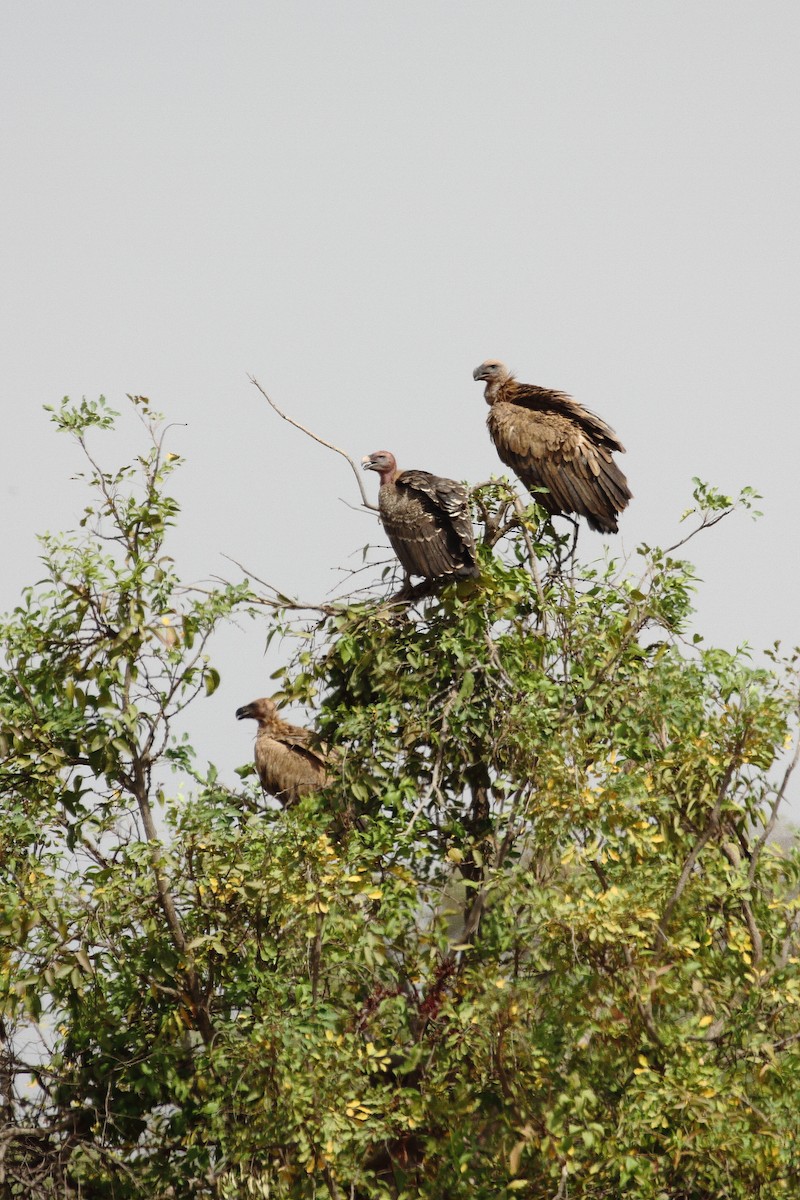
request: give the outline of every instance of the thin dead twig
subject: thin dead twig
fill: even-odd
[[[253,375],[249,373],[248,377],[253,385],[259,390],[277,415],[318,443],[332,450],[344,458],[350,464],[356,479],[364,508],[376,512],[380,510],[369,502],[358,467],[353,459],[342,449],[316,434],[280,409]]]
[[[256,602],[277,609],[287,609],[299,611],[320,612],[327,616],[347,611],[348,606],[344,604],[333,604],[305,603],[287,596],[274,586],[261,578],[237,560],[228,555],[224,554],[222,556],[242,571],[247,577],[273,593],[275,597],[257,597]]]
[[[560,1177],[559,1186],[552,1200],[564,1200],[567,1194],[568,1172],[568,1167],[566,1163],[562,1167]]]

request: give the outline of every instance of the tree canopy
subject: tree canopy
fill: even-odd
[[[95,449],[115,418],[104,402],[62,403],[52,421],[83,448],[89,501],[78,532],[42,538],[43,577],[2,621],[4,668],[0,681],[0,1187],[8,1197],[163,1198],[315,1197],[389,1200],[529,1197],[533,1200],[709,1200],[796,1195],[800,1184],[800,856],[771,838],[797,754],[798,659],[774,646],[764,660],[711,647],[691,631],[693,570],[679,551],[640,546],[634,563],[575,561],[543,512],[500,479],[472,490],[481,574],[405,605],[366,595],[307,608],[250,580],[196,588],[181,581],[167,543],[179,509],[168,488],[180,458],[166,449],[163,424],[146,399],[134,397],[146,443],[130,464],[107,471]],[[193,747],[191,715],[220,681],[208,657],[215,629],[236,614],[248,616],[255,649],[283,637],[275,694],[302,709],[329,749],[328,786],[284,810],[263,797],[251,764],[230,787]],[[690,528],[702,531],[755,499],[748,488],[735,501],[696,481]]]

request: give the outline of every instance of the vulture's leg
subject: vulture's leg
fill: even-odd
[[[415,597],[415,588],[411,583],[411,579],[409,575],[405,573],[402,587],[399,591],[393,594],[389,599],[390,602],[400,602],[409,601]]]
[[[389,597],[388,603],[398,603],[411,604],[421,599],[438,594],[442,589],[454,581],[452,577],[445,576],[437,578],[425,579],[413,586],[407,576],[405,586],[398,592]]]
[[[573,533],[572,544],[569,553],[569,561],[573,564],[576,553],[579,533],[579,524],[578,520],[567,516],[567,520],[573,525]]]

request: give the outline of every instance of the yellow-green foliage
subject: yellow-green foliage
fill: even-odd
[[[92,464],[87,533],[43,542],[47,576],[5,621],[1,705],[0,1003],[3,1021],[3,1184],[9,1197],[351,1197],[355,1200],[542,1198],[673,1200],[796,1196],[799,1192],[800,1018],[798,854],[768,841],[793,749],[797,705],[796,665],[773,652],[770,668],[687,639],[693,577],[688,563],[643,546],[635,580],[614,563],[587,567],[563,562],[567,550],[533,507],[520,519],[503,482],[480,490],[482,576],[405,608],[377,602],[321,606],[311,617],[241,586],[192,591],[181,585],[163,541],[178,508],[163,491],[176,459],[164,453],[157,417],[137,398],[152,441],[135,466],[109,475]],[[254,647],[276,632],[301,635],[277,682],[286,698],[307,704],[332,755],[330,788],[283,813],[248,783],[231,790],[197,764],[182,714],[220,682],[204,653],[213,629],[235,611],[255,615]],[[84,403],[53,418],[83,444],[113,421],[105,406]],[[712,524],[734,504],[699,483],[695,495],[700,526]]]

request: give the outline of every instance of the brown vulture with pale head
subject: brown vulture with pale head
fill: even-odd
[[[419,470],[398,471],[395,457],[388,451],[378,451],[362,459],[362,469],[378,472],[380,478],[379,507],[381,522],[407,576],[416,575],[429,580],[442,580],[479,577],[475,545],[466,488],[459,482]]]
[[[484,396],[490,408],[487,425],[500,458],[529,489],[546,488],[546,492],[535,492],[535,499],[551,516],[575,513],[586,518],[590,528],[603,533],[618,532],[617,517],[632,497],[625,477],[612,458],[612,452],[624,453],[624,447],[608,424],[565,393],[533,385],[518,383],[503,363],[489,359],[473,371],[473,379],[486,381]]]
[[[252,718],[258,722],[254,755],[256,768],[264,791],[277,798],[284,807],[294,804],[303,796],[317,792],[327,784],[326,756],[315,742],[315,735],[307,729],[290,724],[279,716],[276,704],[265,696],[235,710],[238,720]]]

